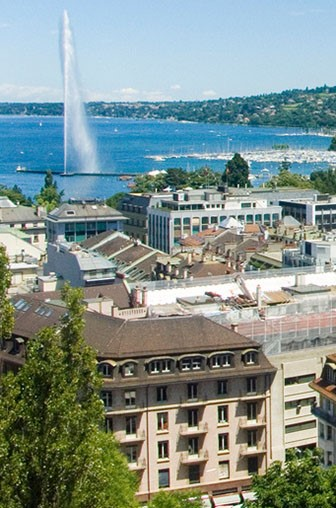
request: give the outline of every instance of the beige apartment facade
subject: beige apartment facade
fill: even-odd
[[[197,487],[206,493],[240,492],[250,485],[252,473],[264,473],[270,462],[271,439],[270,424],[270,390],[275,370],[263,354],[258,344],[201,316],[184,318],[132,321],[124,325],[122,344],[126,347],[127,337],[125,328],[137,329],[138,342],[150,344],[154,325],[156,333],[161,333],[161,348],[152,348],[150,355],[144,351],[131,349],[126,356],[107,354],[99,357],[98,367],[104,378],[102,397],[105,406],[107,429],[114,432],[128,460],[130,469],[136,471],[139,477],[139,499],[146,500],[161,488],[174,490]]]

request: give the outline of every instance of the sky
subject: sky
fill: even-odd
[[[336,84],[336,0],[58,0],[0,0],[0,102],[63,101],[60,55],[60,29],[63,10],[67,9],[75,42],[78,67],[84,100],[123,101],[200,100],[252,95],[292,89]]]

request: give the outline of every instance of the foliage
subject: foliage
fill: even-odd
[[[285,126],[301,127],[305,129],[330,128],[336,128],[336,88],[325,85],[314,89],[298,90],[300,89],[286,90],[280,93],[263,94],[247,97],[232,97],[201,101],[192,101],[126,102],[91,102],[86,105],[86,110],[89,115],[95,116],[121,118],[140,118],[166,120],[187,121],[207,123],[226,123],[256,125]],[[63,107],[62,103],[0,103],[0,114],[23,115],[63,115]]]
[[[279,171],[278,175],[274,175],[267,183],[266,181],[265,187],[273,188],[280,187],[285,187],[308,188],[312,188],[313,186],[311,181],[306,176],[291,172],[290,170],[291,164],[285,160],[284,160],[279,167]]]
[[[8,297],[8,291],[10,287],[11,283],[11,273],[9,269],[9,260],[6,252],[6,248],[2,245],[0,245],[0,341],[10,339],[14,323],[14,309]]]
[[[120,204],[122,200],[127,194],[126,192],[118,192],[113,195],[106,200],[106,204],[112,208],[117,209],[119,209]]]
[[[330,145],[328,149],[330,151],[336,151],[336,136],[335,136],[333,137],[332,137]]]
[[[32,206],[32,202],[31,198],[27,197],[23,194],[21,189],[15,184],[12,188],[8,188],[4,185],[0,185],[0,195],[2,195],[6,196],[15,204],[19,203],[21,205]]]
[[[274,462],[263,476],[255,476],[253,480],[253,490],[256,494],[258,500],[244,503],[246,507],[265,508],[331,508],[336,506],[336,492],[334,480],[336,476],[336,468],[325,469],[321,467],[320,463],[321,453],[315,449],[302,452],[290,451],[287,462],[283,465],[278,461]]]
[[[311,173],[310,177],[313,187],[323,193],[334,194],[336,193],[336,172],[335,168],[329,168],[324,171],[315,171]]]
[[[102,430],[103,416],[103,407],[99,397],[101,381],[97,373],[94,351],[85,344],[83,337],[83,307],[80,302],[81,290],[66,287],[63,297],[68,307],[60,326],[42,329],[28,344],[27,360],[17,375],[8,374],[1,378],[0,419],[0,508],[89,508],[93,506],[100,508],[111,507],[120,508],[137,506],[134,497],[137,482],[128,469],[126,460],[120,453],[112,434],[107,434]]]
[[[171,191],[190,187],[194,189],[203,188],[211,186],[217,186],[220,180],[220,174],[207,167],[202,167],[194,171],[188,171],[181,168],[170,168],[165,172],[160,172],[158,175],[154,176],[147,174],[137,176],[134,181],[135,185],[133,192],[145,193],[148,192],[160,192],[166,189]]]
[[[196,491],[180,492],[177,491],[175,492],[162,491],[157,494],[154,497],[148,504],[148,508],[185,508],[186,506],[189,508],[202,508],[202,502],[200,494]]]
[[[225,170],[222,176],[222,181],[229,186],[234,187],[251,187],[251,184],[249,180],[249,167],[247,162],[239,153],[235,153],[232,159],[227,162]]]
[[[35,198],[37,203],[42,206],[45,207],[48,212],[60,205],[63,194],[63,191],[58,192],[57,186],[57,182],[53,178],[51,170],[47,170],[45,178],[44,185],[41,189],[39,194]]]

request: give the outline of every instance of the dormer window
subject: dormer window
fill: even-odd
[[[113,370],[116,364],[114,361],[110,360],[106,360],[99,363],[97,367],[99,373],[104,377],[113,377]]]
[[[126,377],[134,376],[136,372],[136,364],[133,362],[126,362],[123,367],[123,375]]]
[[[242,353],[242,360],[246,366],[254,365],[258,364],[258,351],[256,350],[248,350]]]
[[[163,374],[172,372],[174,368],[174,362],[173,358],[172,358],[166,357],[168,358],[154,358],[149,360],[148,363],[148,370],[149,374],[153,375],[158,374]]]
[[[225,352],[217,352],[210,355],[209,356],[209,364],[211,369],[227,368],[232,367],[234,362],[234,355],[233,353],[228,351],[223,351]]]
[[[181,358],[180,361],[180,369],[183,371],[195,371],[203,369],[204,363],[204,357],[200,355],[196,355],[194,356],[186,356]]]

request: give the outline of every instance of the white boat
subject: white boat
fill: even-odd
[[[22,172],[26,171],[26,167],[19,165],[16,167],[16,171],[18,172]]]

